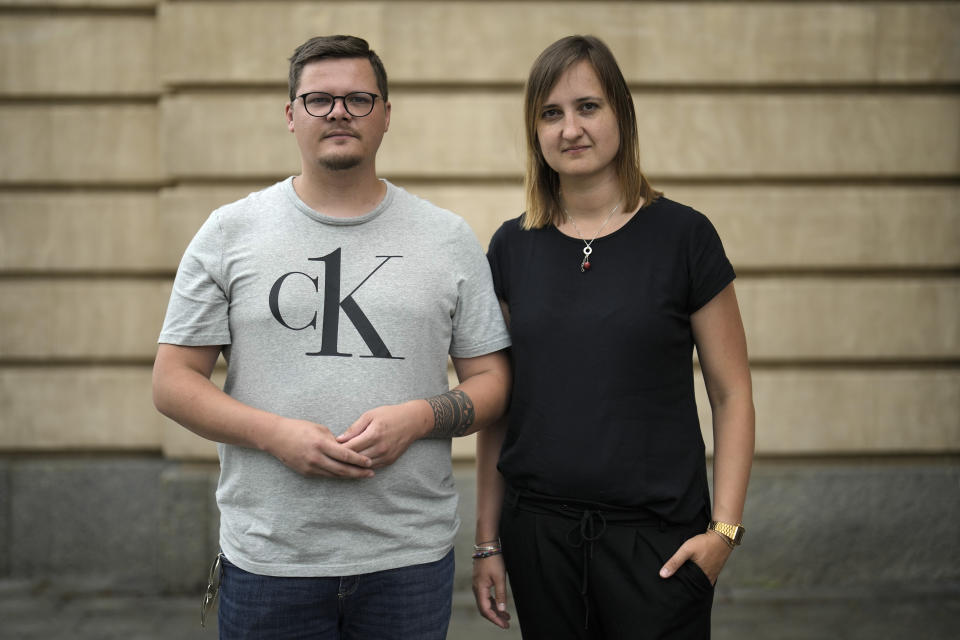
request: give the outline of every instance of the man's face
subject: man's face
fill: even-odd
[[[367,165],[372,167],[384,134],[388,130],[391,104],[382,102],[371,63],[363,58],[336,58],[311,62],[304,67],[296,92],[297,96],[310,92],[324,92],[338,97],[359,91],[377,94],[372,112],[368,116],[358,117],[350,115],[341,99],[336,100],[332,111],[324,117],[315,117],[307,112],[300,97],[285,106],[288,128],[295,135],[301,154],[304,170],[311,166],[332,171],[346,170]]]

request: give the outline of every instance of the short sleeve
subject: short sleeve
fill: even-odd
[[[190,243],[179,265],[161,333],[158,342],[188,346],[205,346],[231,344],[228,315],[229,303],[222,271],[222,236],[216,211],[204,224]]]
[[[697,213],[694,219],[694,223],[690,237],[688,260],[690,282],[688,302],[689,313],[693,313],[703,307],[727,286],[736,276],[733,268],[725,253],[720,237],[713,225],[706,216]]]
[[[492,237],[488,249],[487,257],[492,277],[493,285],[495,293],[498,299],[508,301],[508,296],[505,290],[504,275],[506,271],[503,263],[506,258],[506,251],[504,245],[504,238],[506,234],[505,226],[501,226]]]
[[[510,347],[510,340],[494,288],[490,269],[481,248],[469,227],[464,223],[465,229],[456,254],[461,262],[459,269],[463,275],[458,285],[458,300],[453,321],[453,336],[451,342],[450,355],[454,357],[475,357]]]

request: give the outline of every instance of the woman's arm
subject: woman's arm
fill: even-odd
[[[475,544],[479,545],[499,540],[499,522],[505,490],[505,481],[496,467],[508,425],[508,413],[477,434],[476,451],[476,477],[477,491]],[[494,555],[486,558],[473,559],[473,589],[478,609],[483,616],[501,628],[508,628],[510,617],[506,607],[506,572],[502,555]],[[501,308],[506,325],[510,328],[510,317],[508,305],[501,300]]]
[[[506,430],[508,421],[506,416],[477,434],[476,461],[477,502],[476,509],[476,544],[480,545],[498,540],[500,515],[505,489],[505,481],[496,467]],[[478,609],[483,616],[501,628],[508,628],[510,616],[506,608],[506,572],[502,555],[494,555],[484,558],[473,560],[473,589]]]
[[[693,334],[712,412],[714,440],[713,519],[730,524],[741,524],[754,448],[755,417],[745,335],[733,284],[730,284],[691,317]],[[661,577],[669,577],[688,559],[692,559],[714,583],[732,550],[720,535],[710,532],[693,537],[687,541],[663,567]]]

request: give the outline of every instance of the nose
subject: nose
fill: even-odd
[[[564,139],[573,140],[581,136],[583,132],[583,130],[576,118],[576,114],[566,114],[562,124],[562,135]]]
[[[346,110],[345,96],[333,96],[333,107],[326,117],[329,119],[348,119],[353,116]]]

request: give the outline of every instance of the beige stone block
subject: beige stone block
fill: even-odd
[[[151,192],[14,192],[0,193],[0,269],[31,272],[58,271],[91,271],[114,272],[173,270],[190,237],[185,230],[186,225],[173,215],[161,216],[157,210],[157,196]]]
[[[646,170],[655,177],[778,178],[782,177],[829,178],[936,176],[948,177],[958,174],[960,162],[960,98],[951,95],[863,94],[780,95],[708,94],[636,95],[642,156]]]
[[[476,435],[472,434],[468,436],[453,438],[451,448],[451,455],[454,460],[463,461],[471,461],[476,459]]]
[[[0,279],[0,360],[68,360],[140,360],[153,358],[172,284],[169,280],[106,279]]]
[[[156,58],[155,18],[150,15],[127,15],[107,13],[87,16],[78,15],[16,14],[0,16],[0,92],[8,96],[43,96],[50,102],[49,96],[133,96],[156,95],[160,89],[157,77]]]
[[[0,450],[159,450],[163,417],[153,408],[151,395],[150,368],[146,366],[98,366],[40,367],[17,366],[0,368]]]
[[[744,278],[735,283],[747,336],[751,359],[760,361],[905,360],[955,360],[960,354],[960,279],[944,277],[916,278],[803,277],[799,278]]]
[[[345,33],[368,39],[375,50],[383,29],[383,3],[367,2],[325,3],[305,2],[165,2],[158,5],[158,19],[160,38],[160,76],[165,84],[195,84],[278,83],[285,87],[288,71],[288,60],[297,46],[315,35]]]
[[[665,196],[689,205],[705,213],[717,228],[729,257],[737,269],[763,270],[768,269],[853,269],[956,268],[960,263],[960,188],[952,186],[900,186],[880,185],[858,186],[767,186],[735,185],[728,186],[672,185],[664,185]]]
[[[411,3],[407,6],[387,5],[388,23],[404,26],[388,31],[384,59],[398,68],[394,73],[415,82],[426,76],[435,81],[523,82],[533,61],[547,45],[574,32],[598,35],[612,48],[629,82],[698,84],[782,82],[784,78],[804,82],[833,82],[872,78],[877,40],[875,11],[866,6],[806,6],[783,3],[757,4],[731,3],[562,3],[545,11],[541,4],[530,2],[500,2],[496,3],[448,3],[436,8],[430,3]]]
[[[954,369],[782,369],[754,368],[753,378],[756,413],[756,452],[760,455],[847,454],[874,453],[956,453],[960,450],[960,372]],[[697,400],[705,441],[711,453],[713,441],[710,406],[698,373]]]
[[[960,97],[950,95],[852,94],[791,95],[757,95],[718,93],[677,94],[649,92],[636,95],[644,168],[653,178],[766,178],[951,177],[960,171]],[[391,124],[377,160],[381,174],[395,178],[458,177],[521,178],[525,161],[519,91],[491,91],[480,94],[400,90],[394,93]],[[238,91],[227,94],[181,94],[163,101],[163,138],[168,142],[166,160],[170,172],[175,177],[252,178],[287,175],[299,171],[299,154],[293,137],[286,131],[282,113],[284,98],[277,92]]]
[[[176,260],[171,264],[175,268],[179,262],[180,257],[194,235],[214,210],[222,206],[233,202],[270,185],[272,181],[267,180],[260,184],[254,183],[223,185],[181,185],[160,190],[158,202],[159,214],[164,220],[164,224],[176,227],[178,236],[174,246],[170,250],[176,252]]]
[[[0,193],[0,270],[38,272],[49,271],[173,273],[191,239],[213,209],[244,196],[265,185],[190,186],[160,189],[159,194],[153,191],[49,192],[33,191]]]
[[[878,78],[885,82],[925,82],[956,81],[960,73],[960,5],[955,2],[896,2],[881,3],[877,10],[877,30],[880,46],[876,49]]]
[[[518,216],[522,211],[524,199],[523,189],[521,185],[490,184],[486,185],[455,185],[406,183],[400,180],[399,184],[411,192],[459,215],[468,222],[485,250],[488,246],[490,238],[505,220]]]
[[[385,137],[377,167],[385,174],[402,176],[411,175],[518,177],[523,176],[525,157],[525,136],[522,123],[522,100],[519,92],[454,93],[424,90],[415,92],[398,91],[392,99],[391,129]]]
[[[158,139],[159,125],[156,106],[133,104],[100,105],[86,104],[12,104],[0,104],[0,140],[4,141],[0,159],[0,183],[77,183],[110,184],[155,183],[163,177]]]
[[[284,112],[285,94],[279,91],[265,92],[237,91],[226,94],[178,94],[167,96],[161,102],[161,136],[165,140],[164,153],[167,170],[173,178],[243,178],[258,180],[265,176],[278,177],[299,173],[299,153],[294,136],[287,131]]]
[[[160,4],[163,79],[172,84],[283,82],[286,74],[285,62],[295,46],[314,34],[351,33],[368,39],[382,57],[393,83],[523,82],[535,57],[550,43],[572,33],[592,33],[604,39],[616,54],[629,82],[663,84],[861,83],[880,81],[954,82],[960,77],[956,44],[960,36],[957,7],[949,3],[702,3],[698,2],[640,3],[609,2],[559,3],[548,8],[537,2],[347,2],[334,5],[300,2],[275,3],[252,2],[229,6],[221,2],[180,2]]]
[[[217,444],[193,433],[170,419],[160,416],[163,423],[161,437],[163,457],[170,459],[204,461],[218,461]]]
[[[160,0],[3,0],[3,4],[7,6],[29,9],[64,8],[75,9],[87,9],[92,8],[137,11],[146,11],[156,6]]]

